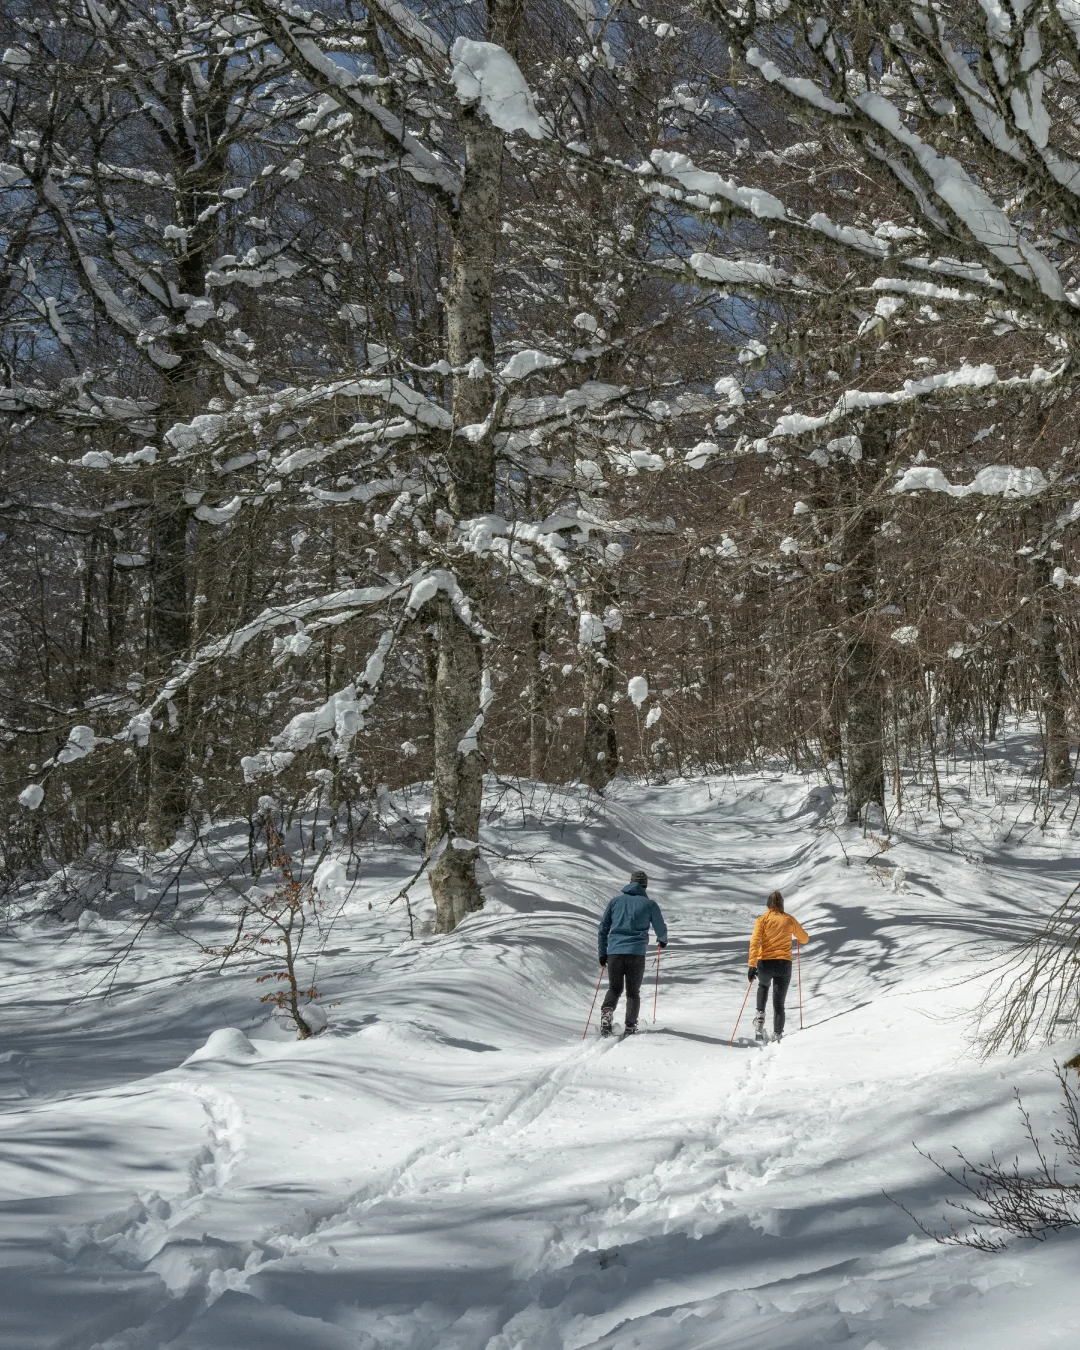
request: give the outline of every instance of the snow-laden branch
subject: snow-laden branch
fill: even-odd
[[[1024,499],[1039,495],[1050,487],[1050,483],[1037,467],[1018,468],[994,465],[980,470],[969,484],[952,484],[940,469],[926,466],[914,466],[902,471],[899,480],[888,489],[891,494],[921,490],[946,494],[955,498],[974,496],[998,496],[1008,500]]]
[[[368,129],[378,136],[384,148],[415,181],[442,194],[452,205],[456,203],[461,183],[459,170],[440,153],[428,147],[419,137],[408,130],[401,116],[390,107],[383,104],[362,77],[355,75],[323,50],[301,11],[294,16],[293,7],[282,0],[252,0],[250,7],[297,70],[317,91],[330,95],[342,109],[356,115]]]
[[[165,712],[201,670],[222,660],[238,657],[252,641],[288,624],[295,626],[291,641],[295,655],[303,651],[308,619],[315,619],[310,628],[346,622],[396,601],[404,601],[396,622],[385,629],[359,681],[364,691],[358,695],[355,683],[334,695],[320,709],[296,715],[265,749],[242,761],[248,781],[264,772],[277,773],[287,766],[299,750],[332,731],[341,755],[363,725],[364,716],[374,700],[388,656],[400,631],[440,592],[447,594],[458,620],[484,641],[492,636],[475,618],[470,601],[452,572],[444,568],[422,567],[405,579],[374,587],[350,588],[267,609],[234,632],[203,646],[163,684],[152,700],[129,719],[120,732],[110,736],[97,736],[89,726],[73,729],[67,746],[43,767],[48,771],[86,756],[104,744],[119,743],[146,746],[156,717]],[[41,784],[29,784],[19,799],[29,809],[38,809],[45,795]]]
[[[1069,366],[1068,360],[1064,360],[1051,370],[1036,366],[1028,376],[999,377],[995,366],[986,363],[975,366],[967,363],[957,369],[905,381],[900,389],[888,391],[848,390],[841,394],[829,411],[819,416],[797,413],[785,414],[778,419],[768,436],[757,441],[756,448],[766,450],[770,441],[817,432],[856,413],[914,401],[945,392],[967,393],[995,387],[1014,388],[1044,386],[1059,379]]]

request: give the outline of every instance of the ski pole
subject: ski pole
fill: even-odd
[[[654,1022],[656,1021],[657,1011],[658,990],[660,951],[660,947],[658,942],[656,954],[656,975],[654,991]]]
[[[801,944],[797,944],[797,961],[798,983],[800,1021],[800,1029],[803,1029],[803,1010],[801,980]]]
[[[733,1031],[729,1046],[733,1045],[735,1036],[743,1012],[752,986],[752,982],[748,982],[747,989],[739,1015]]]
[[[602,966],[591,1005],[585,1029],[583,1033],[582,1039],[585,1039],[591,1022],[591,1017],[599,991],[601,980],[602,982],[605,967]]]

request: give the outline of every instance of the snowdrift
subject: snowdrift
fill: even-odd
[[[977,1158],[1016,1149],[1015,1084],[1040,1123],[1057,1103],[1050,1051],[980,1063],[966,1040],[994,952],[1070,889],[1077,864],[1067,825],[1016,828],[1020,808],[956,779],[942,820],[909,804],[890,849],[839,822],[828,786],[779,773],[616,788],[602,808],[567,799],[543,820],[527,789],[494,798],[483,842],[492,872],[488,905],[450,938],[409,937],[402,904],[388,905],[416,861],[387,847],[370,853],[319,963],[329,1030],[298,1044],[268,1021],[250,971],[192,976],[191,935],[208,942],[224,919],[210,912],[148,931],[115,972],[108,959],[133,936],[124,918],[17,924],[2,935],[6,966],[0,1084],[5,1144],[0,1160],[0,1350],[479,1350],[696,1349],[797,1350],[817,1344],[888,1350],[1073,1346],[1080,1336],[1079,1244],[1071,1235],[992,1256],[930,1242],[895,1202],[936,1223],[953,1188],[911,1145],[947,1159],[954,1144]],[[653,957],[648,967],[642,1036],[620,1043],[580,1038],[596,980],[595,923],[604,903],[641,866],[672,928],[652,1022]],[[751,1045],[749,1016],[728,1046],[746,986],[746,941],[766,893],[777,885],[812,936],[802,964],[803,1031],[793,984],[786,1040],[762,1049]],[[198,897],[199,877],[185,874],[175,896],[180,913]],[[85,997],[110,970],[110,998]]]

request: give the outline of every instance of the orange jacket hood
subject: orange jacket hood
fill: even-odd
[[[808,934],[791,914],[768,910],[756,919],[749,951],[749,967],[756,967],[760,960],[791,960],[791,943],[793,936],[801,945],[809,941]]]

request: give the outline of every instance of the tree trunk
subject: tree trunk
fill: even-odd
[[[845,706],[847,815],[849,821],[857,821],[867,805],[876,804],[884,812],[885,788],[883,711],[877,653],[867,629],[876,603],[876,536],[881,514],[866,502],[883,474],[886,447],[884,428],[871,426],[863,435],[863,460],[853,467],[852,515],[845,530],[844,547],[846,586],[844,598],[846,637],[844,656],[844,702]]]
[[[547,643],[550,618],[548,607],[544,605],[536,611],[532,619],[530,652],[531,672],[528,693],[529,727],[529,777],[535,781],[540,780],[545,772],[550,742],[550,678],[547,667]]]
[[[442,842],[443,846],[429,877],[436,908],[436,931],[450,933],[468,913],[480,908],[483,902],[475,874],[483,783],[483,763],[477,742],[481,720],[482,659],[479,640],[458,618],[448,597],[442,593],[435,602],[438,613],[438,643],[432,703],[434,742],[434,778],[432,804],[428,822],[427,851],[432,854]]]
[[[1044,766],[1048,785],[1052,788],[1066,787],[1071,781],[1072,775],[1066,713],[1066,681],[1058,644],[1057,591],[1050,581],[1051,567],[1048,560],[1040,559],[1036,565],[1039,585],[1039,613],[1037,629],[1039,688],[1043,726]]]
[[[451,279],[447,301],[448,359],[454,368],[452,433],[448,453],[450,510],[458,520],[492,512],[494,505],[494,460],[492,428],[487,423],[494,405],[492,299],[503,136],[478,109],[466,109],[461,116],[465,140],[465,168],[453,233]],[[455,612],[446,594],[438,599],[437,658],[432,703],[434,743],[434,786],[427,840],[430,853],[445,835],[445,845],[430,873],[438,932],[451,932],[466,914],[482,907],[483,899],[476,877],[477,844],[483,790],[482,729],[482,661],[479,641]],[[460,566],[457,579],[475,607],[480,603],[481,568]]]
[[[150,521],[150,550],[149,569],[150,596],[148,665],[157,680],[167,679],[175,662],[187,655],[190,638],[190,611],[188,590],[187,543],[188,511],[177,475],[167,472],[156,475]],[[158,725],[152,730],[149,741],[150,769],[147,811],[148,844],[153,850],[171,845],[188,812],[189,782],[187,758],[186,698],[170,702]]]
[[[613,716],[615,685],[614,665],[616,634],[610,630],[605,630],[603,642],[589,646],[584,650],[583,731],[582,778],[587,785],[599,791],[606,787],[618,770],[619,756]]]

